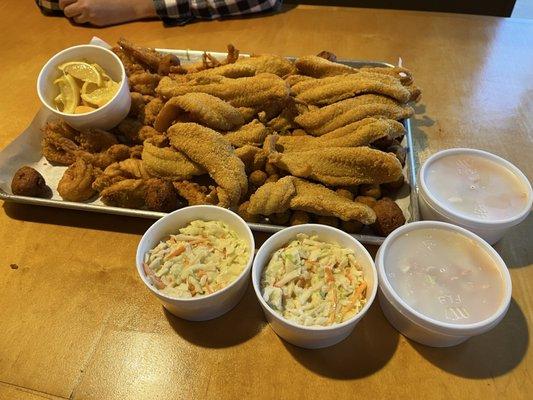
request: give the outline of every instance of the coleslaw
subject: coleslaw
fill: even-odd
[[[337,244],[320,241],[317,236],[309,236],[305,234],[298,234],[296,239],[274,253],[268,265],[263,270],[261,280],[262,296],[270,307],[285,318],[301,325],[310,326],[314,325],[325,326],[343,322],[352,317],[360,311],[366,302],[365,294],[367,285],[361,268],[358,264],[353,250],[344,248]]]
[[[241,238],[223,222],[195,220],[179,230],[178,234],[172,235],[145,254],[143,266],[146,275],[154,286],[163,293],[176,298],[188,298],[208,295],[222,289],[237,279],[245,267],[249,259],[250,251],[245,241]]]

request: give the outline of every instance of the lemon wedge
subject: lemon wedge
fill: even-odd
[[[112,80],[107,74],[103,68],[100,65],[96,64],[91,64],[99,73],[104,81],[110,81]]]
[[[96,108],[84,105],[80,105],[78,106],[77,106],[74,112],[76,114],[81,114],[91,112],[95,110]]]
[[[102,77],[100,73],[97,68],[93,65],[80,61],[73,61],[62,64],[58,67],[65,75],[69,75],[82,81],[94,83],[98,86],[102,86]]]
[[[72,76],[68,75],[64,75],[54,81],[59,87],[60,94],[55,98],[56,104],[61,104],[63,108],[59,111],[66,113],[73,113],[78,105],[80,96],[79,88],[75,80]]]
[[[87,81],[83,83],[81,90],[81,95],[92,93],[95,90],[99,88],[99,87],[97,84],[90,82]]]
[[[101,107],[110,101],[118,91],[119,87],[118,83],[111,81],[107,81],[104,87],[98,88],[94,90],[89,93],[81,94],[81,98],[88,103]]]

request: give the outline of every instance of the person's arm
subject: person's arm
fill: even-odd
[[[153,0],[157,14],[165,22],[182,24],[194,19],[215,19],[228,16],[235,16],[274,10],[281,4],[282,0]]]
[[[50,15],[63,13],[68,18],[79,24],[88,23],[98,26],[105,26],[159,16],[165,23],[176,24],[183,24],[194,19],[214,19],[227,16],[235,16],[273,10],[280,5],[282,0],[36,0],[36,3],[44,14]]]

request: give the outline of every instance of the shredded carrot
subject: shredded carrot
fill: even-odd
[[[178,256],[184,252],[185,252],[186,249],[184,245],[179,246],[177,249],[170,253],[166,256],[165,255],[165,259],[167,259]]]
[[[362,298],[366,291],[367,285],[366,281],[362,281],[362,282],[357,288],[355,292],[357,298]]]

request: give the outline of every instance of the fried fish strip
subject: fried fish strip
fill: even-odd
[[[321,136],[315,137],[310,135],[302,136],[277,136],[276,145],[282,147],[283,152],[296,151],[301,151],[315,149],[320,149],[330,147],[351,147],[366,146],[375,141],[382,138],[387,137],[392,139],[401,136],[405,131],[404,125],[394,120],[367,118],[369,119],[360,121],[365,123],[355,123],[353,128],[344,127]]]
[[[327,188],[320,184],[312,183],[305,180],[292,177],[296,190],[296,195],[291,200],[290,209],[309,212],[323,216],[330,216],[339,218],[344,221],[355,220],[367,225],[374,223],[376,218],[374,211],[366,205],[348,199]]]
[[[276,213],[281,213],[287,211],[290,207],[290,203],[296,192],[292,177],[288,176],[274,182],[266,183],[257,189],[257,190],[251,197],[247,209],[248,213],[253,214],[270,215]]]
[[[262,144],[266,137],[270,132],[270,131],[267,127],[257,120],[255,120],[243,126],[239,129],[231,132],[227,132],[223,137],[230,142],[236,148],[248,145],[258,146]]]
[[[194,79],[200,77],[212,76],[217,75],[232,78],[250,77],[262,73],[269,73],[277,75],[281,77],[295,72],[296,70],[292,62],[281,56],[265,54],[255,56],[239,58],[232,64],[221,65],[195,73],[187,74],[181,78],[185,80]]]
[[[408,118],[414,114],[413,108],[407,105],[401,104],[394,100],[384,96],[371,94],[367,94],[343,100],[338,102],[315,110],[309,111],[294,118],[294,121],[307,132],[312,135],[319,136],[368,117],[382,117],[397,120]]]
[[[354,68],[340,63],[330,61],[322,57],[316,56],[305,56],[298,58],[295,62],[295,66],[300,74],[316,78],[320,78],[352,73],[354,72]]]
[[[250,198],[247,210],[250,214],[270,215],[274,213],[281,213],[289,209],[309,212],[319,215],[336,217],[346,221],[355,220],[367,225],[374,223],[376,218],[374,211],[364,204],[352,201],[319,184],[313,183],[291,176],[286,176],[275,182],[266,183],[257,190]]]
[[[364,184],[378,184],[397,181],[402,174],[402,167],[399,161],[393,154],[384,152],[366,147],[332,147],[328,148],[284,153],[274,153],[269,155],[269,162],[295,176],[312,179],[331,186],[346,186]]]
[[[111,206],[138,209],[142,209],[145,205],[146,181],[142,179],[126,179],[115,183],[112,185],[104,189],[101,193],[101,199],[104,204]]]
[[[184,154],[172,148],[166,139],[162,137],[155,137],[145,141],[142,154],[142,161],[148,173],[151,175],[162,178],[169,178],[178,180],[189,179],[196,175],[201,175],[206,173],[205,169],[198,164],[192,161]]]
[[[196,183],[187,181],[176,181],[172,183],[174,187],[180,196],[184,198],[187,202],[189,206],[196,205],[209,204],[216,205],[218,201],[216,188],[207,188],[206,186],[202,186]]]
[[[244,119],[239,110],[220,98],[204,93],[188,93],[181,96],[174,97],[167,101],[158,114],[154,125],[155,129],[160,132],[166,131],[179,116],[184,113],[187,114],[187,119],[208,127],[215,130],[227,131],[239,128],[244,124]]]
[[[351,74],[359,72],[366,72],[375,73],[393,76],[401,81],[405,86],[410,85],[413,81],[411,72],[408,69],[400,67],[368,67],[356,68],[320,57],[321,56],[305,56],[299,58],[295,63],[299,73],[306,76],[317,78],[321,78],[347,74]]]
[[[322,106],[330,104],[362,94],[370,93],[386,95],[393,98],[402,103],[408,102],[411,96],[409,90],[401,84],[400,80],[389,75],[366,72],[359,72],[352,74],[335,76],[318,79],[314,81],[304,81],[294,85],[291,89],[296,95],[296,99],[305,103],[315,105]]]
[[[192,160],[202,166],[217,183],[220,187],[218,191],[219,205],[226,207],[236,207],[240,199],[247,193],[247,178],[243,162],[236,156],[233,148],[229,142],[219,133],[210,129],[194,123],[176,123],[168,131],[171,145],[178,150],[182,152]]]
[[[279,77],[273,74],[263,73],[255,76],[235,79],[231,79],[222,77],[216,77],[212,79],[200,80],[196,79],[183,83],[177,82],[165,76],[160,82],[156,90],[163,97],[168,98],[179,96],[189,93],[206,93],[220,98],[228,102],[235,107],[248,107],[256,109],[260,109],[274,102],[279,102],[283,103],[289,98],[289,92],[286,83]]]
[[[67,168],[58,184],[57,191],[64,200],[78,202],[84,201],[94,196],[96,192],[92,187],[93,182],[101,171],[86,162],[82,159],[78,159]]]
[[[151,176],[146,170],[142,161],[138,159],[129,158],[123,161],[117,162],[110,165],[97,177],[91,187],[99,192],[115,183],[127,179],[149,179]]]

